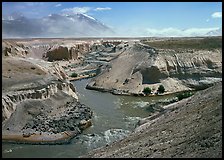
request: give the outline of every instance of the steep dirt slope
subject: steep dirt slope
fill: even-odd
[[[92,157],[96,158],[103,157],[131,157],[168,158],[221,158],[222,156],[222,83],[217,83],[216,85],[202,91],[200,91],[193,96],[171,105],[169,110],[159,117],[140,126],[131,134],[122,140],[113,143],[108,146],[97,149],[82,157]]]

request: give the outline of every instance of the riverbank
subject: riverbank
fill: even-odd
[[[93,113],[89,107],[80,103],[75,88],[71,83],[67,81],[65,72],[58,63],[47,62],[39,59],[15,57],[5,56],[7,57],[3,57],[3,71],[2,106],[2,135],[4,142],[27,143],[41,144],[48,143],[57,143],[65,141],[66,143],[79,133],[86,128],[86,124],[91,125],[90,121]],[[69,136],[63,133],[69,133]]]
[[[130,90],[125,90],[111,89],[113,90],[97,86],[94,86],[95,82],[93,81],[91,82],[86,85],[86,89],[99,91],[102,92],[106,92],[116,95],[133,96],[148,97],[163,96],[177,94],[187,92],[196,92],[197,90],[190,89],[186,90],[169,92],[165,91],[164,93],[155,93],[149,94],[147,95],[142,92],[136,93],[132,93],[128,91]]]
[[[150,158],[200,158],[222,158],[222,87],[222,83],[218,83],[207,89],[198,92],[191,97],[169,105],[169,107],[164,107],[168,110],[159,116],[146,119],[145,120],[142,125],[135,129],[135,131],[127,137],[111,144],[92,151],[81,157],[102,158],[141,158],[145,157]]]
[[[46,145],[53,144],[58,144],[69,143],[71,139],[78,135],[80,133],[76,131],[64,131],[66,132],[56,133],[58,134],[46,133],[42,133],[36,134],[36,133],[29,135],[14,134],[8,135],[2,135],[2,142],[15,143],[35,144],[48,144]]]
[[[68,80],[70,81],[83,80],[81,79],[91,78],[97,75],[95,74],[90,74],[88,75],[84,75],[76,77],[69,77]]]
[[[3,123],[2,138],[3,142],[21,143],[34,144],[56,144],[69,143],[71,139],[75,137],[80,134],[84,130],[92,125],[91,119],[93,114],[91,110],[86,106],[75,101],[69,102],[67,97],[67,105],[63,108],[57,107],[56,102],[60,107],[60,103],[58,100],[54,100],[55,103],[48,103],[52,100],[48,99],[40,102],[35,102],[40,105],[40,108],[37,108],[32,110],[26,110],[25,106],[31,104],[31,100],[18,106],[17,113],[13,114],[10,120]],[[56,106],[55,110],[53,107],[50,111],[46,108],[42,111],[41,106],[51,105]],[[66,97],[60,96],[58,93],[57,98],[61,99]],[[15,117],[20,116],[19,119]],[[23,113],[19,113],[22,111],[23,109]]]
[[[84,89],[91,79],[84,79],[71,82],[75,86],[77,95],[78,95],[80,104],[84,104],[87,106],[91,107],[91,111],[93,111],[93,115],[91,118],[92,126],[89,127],[83,130],[81,134],[79,134],[73,138],[67,141],[69,142],[57,143],[61,145],[30,145],[30,143],[14,143],[2,142],[2,148],[3,157],[6,158],[20,157],[22,158],[46,157],[50,158],[55,157],[65,158],[63,157],[73,158],[82,155],[86,154],[87,152],[99,147],[106,145],[115,141],[123,138],[135,129],[136,125],[140,119],[146,117],[151,113],[144,106],[154,103],[158,101],[166,101],[173,98],[172,96],[144,97],[122,96],[122,95],[117,96],[109,93],[105,93]],[[58,103],[57,98],[58,100],[62,99],[58,97],[52,101]],[[44,127],[44,125],[40,125],[40,128]],[[23,133],[27,136],[28,136],[28,133]],[[53,135],[55,133],[50,133]]]

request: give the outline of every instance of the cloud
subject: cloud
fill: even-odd
[[[56,4],[55,7],[60,7],[62,5],[60,4]]]
[[[183,30],[183,29],[171,27],[158,29],[159,28],[143,28],[136,26],[124,27],[120,26],[112,29],[117,32],[110,33],[112,32],[104,25],[100,25],[100,23],[92,23],[95,21],[89,21],[88,17],[94,19],[84,13],[94,10],[94,8],[86,7],[75,7],[73,8],[67,8],[63,10],[64,12],[75,13],[83,13],[82,21],[80,21],[80,15],[66,16],[62,14],[52,14],[47,17],[33,18],[23,18],[19,21],[13,21],[13,19],[18,19],[15,17],[20,17],[20,14],[13,14],[13,17],[2,17],[6,20],[2,20],[3,24],[2,28],[4,37],[49,37],[73,37],[78,36],[76,37],[85,36],[114,36],[140,37],[187,37],[202,36],[217,35],[221,35],[221,28],[216,27],[210,28],[190,28]],[[86,17],[88,19],[85,21]],[[55,6],[55,4],[51,6]]]
[[[38,4],[34,2],[25,2],[24,1],[25,5],[29,6],[33,6]]]
[[[83,14],[85,15],[77,15],[67,16],[59,14],[50,14],[49,16],[40,18],[29,18],[25,17],[19,20],[2,20],[3,24],[2,25],[2,30],[3,38],[15,38],[21,37],[32,38],[39,37],[39,38],[43,37],[47,38],[48,37],[58,37],[62,38],[71,37],[84,37],[95,36],[93,37],[102,36],[108,36],[113,34],[113,31],[109,28],[98,21],[93,21],[95,20],[90,21],[89,18],[93,18]]]
[[[29,6],[33,6],[44,5],[44,2],[22,2],[26,5]]]
[[[221,29],[217,27],[211,28],[194,28],[182,29],[170,27],[168,28],[157,29],[153,28],[132,28],[119,30],[118,35],[116,36],[121,36],[138,37],[175,37],[190,37],[201,36],[205,36],[210,32],[218,32],[216,31]]]
[[[210,20],[211,19],[206,19],[206,22],[209,22]]]
[[[109,7],[105,7],[103,8],[99,7],[94,9],[96,11],[100,11],[111,10],[111,8]]]
[[[217,30],[220,29],[216,27],[212,28],[191,28],[183,30],[175,28],[169,27],[171,28],[157,29],[153,29],[149,28],[145,31],[148,36],[152,36],[155,37],[153,36],[157,37],[155,36],[167,37],[171,36],[172,37],[180,37],[187,36],[185,37],[194,36],[203,36],[207,34],[207,33],[211,31]]]
[[[71,8],[66,8],[61,11],[65,14],[73,14],[80,13],[84,14],[94,10],[95,11],[100,11],[111,10],[111,8],[110,7],[106,7],[102,8],[103,7],[98,7],[94,9],[90,7],[75,7]]]
[[[89,12],[91,9],[90,7],[74,7],[72,8],[66,8],[61,11],[66,14],[71,14],[72,13],[74,14],[79,13],[83,13],[81,14]]]
[[[222,18],[222,12],[215,12],[211,15],[212,17],[213,18]]]

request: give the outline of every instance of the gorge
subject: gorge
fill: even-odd
[[[60,145],[49,145],[59,151],[58,156],[76,157],[85,155],[89,157],[142,157],[168,157],[178,157],[183,149],[183,155],[200,156],[207,156],[212,152],[211,157],[220,157],[221,119],[221,113],[220,108],[222,103],[221,99],[222,73],[222,49],[220,45],[223,37],[205,37],[201,38],[104,38],[60,39],[4,39],[2,43],[2,58],[3,68],[2,78],[3,82],[2,93],[2,139],[6,142],[3,146],[4,157],[16,156],[21,151],[34,150],[41,151],[47,149],[49,144],[62,144]],[[169,125],[178,124],[174,118],[183,119],[183,122],[188,122],[183,117],[194,116],[188,124],[183,124],[182,128],[186,130],[208,121],[202,128],[208,128],[206,138],[196,130],[195,131],[199,137],[191,141],[191,145],[198,144],[198,140],[202,138],[201,143],[209,143],[212,147],[208,150],[203,150],[203,155],[199,148],[197,153],[182,147],[176,155],[172,150],[172,146],[176,146],[177,140],[170,144],[171,149],[167,150],[170,154],[164,153],[159,143],[166,143],[163,139],[157,140],[155,135],[147,144],[135,139],[144,134],[143,138],[147,137],[148,133],[145,128],[152,126],[153,133],[167,132],[164,128],[170,128],[165,125],[170,119]],[[203,90],[193,96],[177,102],[176,95],[181,92]],[[29,153],[28,157],[56,156],[55,151],[48,155],[47,151],[41,155]],[[161,106],[153,108],[154,112],[147,110],[150,104],[163,102]],[[165,93],[157,95],[156,90],[160,84],[165,87]],[[143,92],[144,87],[151,87],[152,93],[147,97]],[[202,120],[210,111],[215,118],[213,123],[207,116]],[[137,147],[133,149],[129,148],[129,142],[135,142]],[[91,150],[105,145],[107,147],[87,154]],[[70,81],[72,73],[77,73],[76,81]],[[193,45],[196,41],[204,47],[199,48]],[[16,144],[18,143],[29,143],[36,144],[28,147],[29,144]],[[119,149],[119,144],[128,146]],[[205,41],[211,45],[209,49],[205,43]],[[166,43],[173,43],[169,47],[166,47]],[[153,127],[157,124],[161,125],[161,128]],[[197,123],[193,120],[199,116]],[[40,148],[38,144],[46,144]],[[181,43],[183,40],[185,44],[184,48]],[[81,80],[83,78],[94,77],[89,79]],[[206,105],[210,99],[211,105]],[[194,134],[189,130],[189,136]],[[149,152],[147,146],[152,146]],[[202,102],[197,105],[197,100]],[[208,140],[214,135],[213,140]],[[185,144],[184,138],[180,139]],[[216,125],[208,127],[212,123]],[[62,149],[67,147],[68,151]],[[175,48],[170,47],[175,44]],[[17,142],[12,144],[7,142]],[[73,149],[78,153],[73,153]],[[139,152],[140,148],[144,151]],[[193,113],[188,115],[189,111]],[[214,104],[214,108],[210,107]]]

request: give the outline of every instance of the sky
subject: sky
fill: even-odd
[[[174,33],[179,34],[182,30],[186,34],[194,32],[206,32],[212,29],[222,28],[222,2],[2,2],[2,10],[3,16],[8,15],[14,12],[20,12],[25,16],[31,18],[40,18],[48,15],[54,13],[58,14],[73,13],[84,13],[91,16],[120,33],[128,33],[131,35],[143,35],[149,33],[172,34]]]

